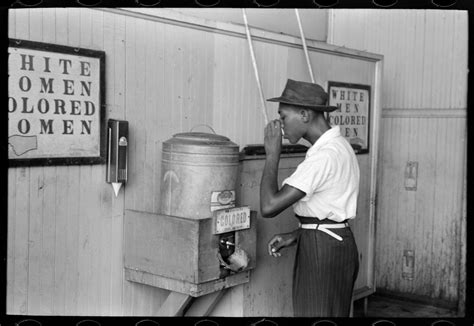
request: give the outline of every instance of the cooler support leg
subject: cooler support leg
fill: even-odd
[[[190,303],[193,297],[189,295],[177,292],[171,291],[163,304],[160,308],[158,312],[158,316],[183,316],[184,311]]]
[[[195,299],[189,308],[185,313],[185,317],[192,316],[196,316],[200,317],[205,316],[209,316],[212,312],[214,308],[224,295],[228,289],[227,288],[222,290],[211,293]]]

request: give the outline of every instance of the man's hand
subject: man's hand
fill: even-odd
[[[280,249],[288,247],[293,245],[296,244],[297,238],[297,230],[294,231],[290,233],[280,234],[275,235],[269,242],[268,245],[268,254],[274,257],[278,257],[282,255],[281,254]]]
[[[264,133],[264,144],[266,155],[280,155],[282,143],[282,137],[281,122],[278,118],[269,122],[265,128]]]

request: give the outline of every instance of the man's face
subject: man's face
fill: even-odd
[[[296,144],[299,140],[304,134],[306,129],[305,128],[302,112],[303,109],[282,103],[280,103],[278,112],[280,116],[280,119],[284,133],[284,138],[288,139],[291,144]]]

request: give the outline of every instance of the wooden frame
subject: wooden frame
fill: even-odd
[[[62,165],[89,164],[105,164],[106,145],[105,106],[105,52],[17,39],[9,39],[9,100],[8,111],[9,116],[8,149],[9,166]]]

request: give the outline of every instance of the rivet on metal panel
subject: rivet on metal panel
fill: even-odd
[[[373,326],[395,326],[397,325],[393,322],[388,320],[379,320],[371,324]]]

